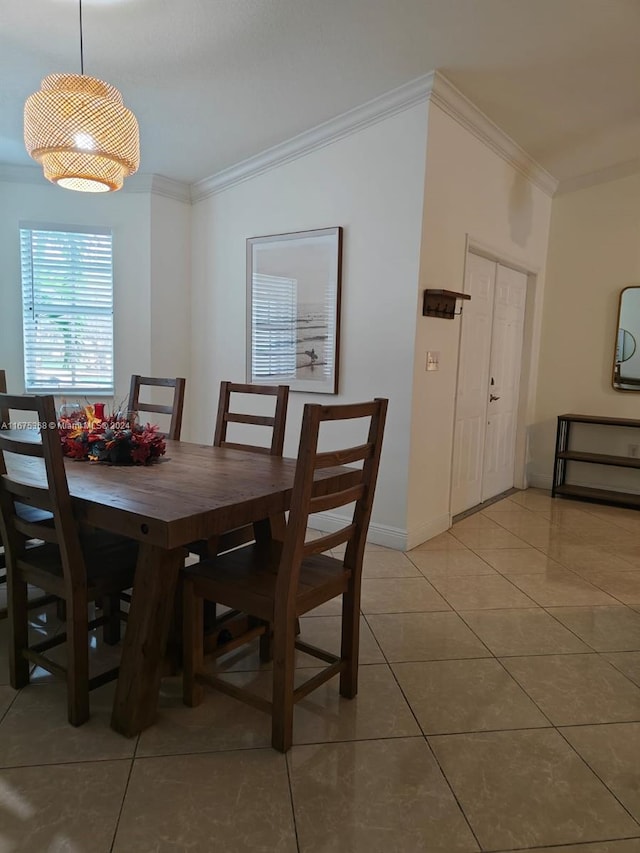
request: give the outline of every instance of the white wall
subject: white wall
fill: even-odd
[[[532,340],[528,342],[534,366],[539,333],[545,261],[552,199],[434,103],[430,105],[424,212],[419,284],[420,293],[415,296],[416,332],[415,360],[413,367],[413,405],[411,421],[411,462],[408,498],[408,542],[412,546],[446,529],[450,521],[449,513],[452,447],[460,326],[461,320],[421,317],[421,293],[426,287],[463,291],[466,236],[504,260],[538,273],[531,317]],[[440,351],[440,367],[438,372],[425,372],[427,350]],[[525,417],[527,424],[533,423],[533,387],[527,401]]]
[[[115,400],[120,401],[128,394],[130,374],[134,372],[146,373],[176,364],[176,369],[186,370],[189,364],[183,341],[188,340],[189,305],[187,296],[184,301],[173,296],[171,288],[177,279],[183,288],[189,277],[189,205],[142,193],[86,194],[66,191],[49,184],[43,178],[42,183],[0,182],[0,365],[6,370],[9,390],[18,393],[24,392],[19,235],[19,222],[24,221],[47,224],[90,225],[109,227],[113,232],[114,270]],[[177,334],[168,334],[174,328]]]
[[[152,332],[150,342],[150,375],[164,377],[187,377],[185,400],[196,392],[190,380],[191,314],[191,205],[180,201],[153,194],[151,198],[150,243],[150,294],[149,313]],[[187,439],[190,428],[187,404],[185,401],[185,416],[182,429],[182,438]]]
[[[294,393],[290,395],[285,454],[296,455],[303,404],[307,402],[343,402],[385,396],[391,400],[370,538],[399,547],[405,540],[415,313],[421,231],[427,120],[426,105],[422,104],[406,110],[304,156],[204,199],[193,208],[192,357],[190,380],[199,393],[190,400],[194,439],[209,443],[212,439],[219,382],[223,379],[245,381],[246,239],[250,237],[342,225],[344,232],[339,396]]]
[[[640,398],[637,392],[618,392],[611,385],[619,295],[624,286],[640,284],[640,174],[557,197],[554,201],[550,238],[536,409],[536,421],[531,448],[531,483],[549,488],[551,481],[557,415],[569,412],[618,417],[639,418]],[[632,488],[638,476],[633,472],[587,466],[576,470],[576,480],[604,485],[615,478],[622,487]],[[590,435],[587,442],[592,450],[603,448],[626,455],[628,442],[639,437],[626,431],[617,435],[606,429]]]

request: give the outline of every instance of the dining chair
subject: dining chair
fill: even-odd
[[[286,385],[271,386],[233,383],[228,381],[221,381],[217,417],[213,445],[220,447],[226,447],[273,455],[282,455],[284,442],[289,389]],[[271,428],[271,438],[268,445],[259,445],[236,441],[230,441],[227,437],[229,423],[237,423]],[[272,416],[245,413],[231,410],[232,394],[275,398],[275,410]]]
[[[4,407],[0,409],[0,429],[8,427],[9,417],[9,411]],[[7,393],[6,373],[4,369],[0,369],[0,393]]]
[[[226,447],[251,452],[282,456],[284,442],[289,389],[286,385],[268,386],[234,383],[223,380],[220,385],[218,408],[213,445],[217,447]],[[194,542],[188,546],[190,551],[204,558],[251,541],[255,538],[253,525],[247,525],[213,537],[207,541]],[[246,413],[232,410],[232,395],[249,395],[255,397],[271,397],[275,399],[275,407],[272,415]],[[266,427],[270,429],[270,439],[268,444],[251,444],[228,438],[228,427],[230,423],[248,425],[255,427]],[[233,396],[233,406],[237,406],[237,396]],[[281,524],[275,518],[272,525]]]
[[[42,522],[47,520],[51,517],[49,513],[45,513],[22,504],[18,504],[17,511],[24,518],[33,522]],[[28,599],[28,609],[39,609],[56,600],[54,596],[38,595]],[[0,585],[6,585],[7,576],[5,551],[1,535],[0,536]],[[7,408],[3,406],[0,409],[0,429],[9,428],[10,414]],[[6,371],[0,368],[0,394],[7,392]],[[0,607],[0,620],[7,618],[8,614],[8,607],[4,605]]]
[[[56,420],[54,396],[12,396],[0,393],[0,407],[36,414],[39,424],[54,424],[54,428],[41,427],[39,441],[34,438],[34,431],[0,431],[0,527],[6,550],[9,623],[9,661],[11,686],[18,689],[29,683],[29,663],[35,663],[55,675],[66,678],[69,722],[77,727],[89,717],[89,691],[117,677],[117,668],[89,677],[89,631],[102,624],[104,640],[112,645],[118,642],[120,627],[119,596],[121,590],[131,587],[137,558],[138,543],[120,536],[82,527],[74,516]],[[30,646],[27,613],[27,592],[29,583],[65,601],[66,606],[66,631]],[[13,480],[7,468],[6,453],[41,459],[47,485],[32,485],[23,477]],[[29,508],[51,513],[49,523],[35,523],[19,514],[18,505],[26,503]],[[67,648],[67,667],[63,666],[43,653],[65,641]],[[88,605],[98,597],[103,601],[103,616],[89,621]],[[40,543],[31,548],[35,539]]]
[[[4,546],[0,535],[0,584],[6,584],[6,563]],[[9,411],[4,407],[0,409],[0,429],[8,429],[9,419]],[[6,393],[7,389],[6,380],[6,373],[4,369],[0,369],[0,393]],[[6,618],[8,613],[6,606],[0,606],[0,619]]]
[[[213,445],[250,452],[282,456],[284,443],[289,390],[287,385],[272,386],[245,384],[221,381]],[[254,541],[258,526],[268,524],[272,535],[284,535],[284,517],[275,517],[271,519],[233,529],[205,540],[192,543],[188,546],[190,552],[205,558]],[[233,608],[217,619],[215,602],[209,600],[205,606],[205,632],[209,646],[218,643],[218,638],[226,638],[227,642],[237,633],[238,625],[245,624],[236,620],[240,614]],[[238,410],[243,396],[257,398],[273,398],[275,403],[272,415],[249,413]],[[271,657],[270,634],[266,631],[260,642],[260,655],[265,662]],[[250,432],[255,435],[254,442],[261,438],[266,442],[261,444],[239,441]],[[232,426],[233,441],[230,436],[229,424],[242,426]]]
[[[289,517],[284,540],[263,540],[187,567],[183,572],[183,650],[184,656],[183,701],[192,707],[202,702],[204,683],[271,714],[272,721],[272,746],[285,753],[292,744],[294,704],[334,675],[340,674],[340,695],[351,699],[357,694],[358,676],[359,619],[362,561],[374,496],[388,400],[378,398],[371,402],[341,405],[305,404]],[[253,615],[263,622],[252,630],[257,634],[270,624],[273,629],[272,698],[267,700],[205,671],[202,633],[203,603],[207,599]],[[342,596],[341,654],[335,655],[296,638],[296,619],[337,596]],[[363,418],[368,437],[360,445],[320,452],[318,446],[321,423],[350,421]],[[355,504],[348,523],[335,532],[306,542],[305,538],[310,515],[350,505]],[[362,462],[361,468],[354,467],[348,483],[331,492],[322,488],[322,480],[314,481],[315,475],[324,468]],[[328,663],[324,669],[294,689],[295,648]],[[343,544],[347,544],[342,560],[326,552]]]
[[[1,536],[0,537],[0,584],[6,584],[6,561],[4,548]],[[9,411],[4,407],[0,409],[0,429],[8,428],[9,418]],[[6,373],[4,369],[0,369],[0,393],[6,393],[7,389],[6,380]],[[8,611],[6,606],[0,606],[0,620],[7,617]]]
[[[145,412],[169,415],[171,419],[168,432],[162,432],[165,437],[172,440],[180,440],[186,382],[185,378],[160,378],[148,377],[134,374],[131,378],[130,389],[128,401],[128,409],[133,412]],[[140,401],[140,394],[143,387],[155,388],[160,387],[173,389],[173,399],[171,405]]]
[[[128,402],[128,410],[135,413],[144,412],[167,415],[171,416],[168,432],[159,431],[164,437],[173,440],[180,440],[185,395],[186,379],[182,378],[165,378],[149,377],[133,374],[131,378]],[[171,404],[163,404],[156,402],[148,402],[140,401],[141,390],[147,387],[173,389],[173,398]],[[125,590],[121,596],[121,601],[127,604],[131,603],[131,590]],[[101,607],[103,602],[99,599],[96,606]],[[127,615],[125,611],[124,616],[126,621]]]

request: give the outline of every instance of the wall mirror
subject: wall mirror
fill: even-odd
[[[624,391],[640,391],[640,350],[637,345],[640,340],[640,286],[631,286],[623,289],[620,298],[616,334],[612,384],[614,389]]]

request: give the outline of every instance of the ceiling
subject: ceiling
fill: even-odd
[[[117,86],[140,123],[142,159],[141,170],[190,183],[207,177],[437,68],[443,75],[565,186],[595,172],[601,177],[640,170],[640,2],[636,0],[83,0],[84,70]],[[25,99],[48,73],[79,70],[78,0],[0,0],[0,164],[31,165],[22,141],[22,112]]]

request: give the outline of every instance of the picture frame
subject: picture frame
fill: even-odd
[[[293,391],[328,394],[338,394],[342,247],[343,228],[339,226],[328,228],[258,237],[247,238],[247,381],[252,384],[278,385],[285,384]]]

